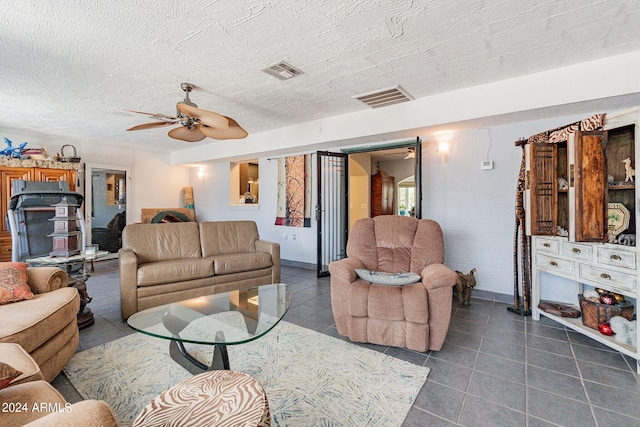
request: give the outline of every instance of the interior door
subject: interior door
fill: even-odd
[[[316,208],[317,234],[317,277],[324,277],[329,275],[328,267],[330,262],[346,257],[346,244],[348,233],[348,155],[344,153],[333,153],[320,150],[317,154],[317,172],[318,200]]]
[[[420,219],[422,218],[422,141],[420,137],[416,137],[415,154],[415,169],[414,173],[415,189],[415,218]]]
[[[99,244],[98,249],[107,251],[116,254],[121,245],[121,235],[123,226],[132,222],[132,213],[130,196],[132,179],[129,168],[117,165],[97,164],[86,163],[85,168],[85,200],[84,207],[87,232],[87,244]]]

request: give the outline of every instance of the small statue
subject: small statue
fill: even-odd
[[[634,181],[635,171],[635,169],[631,167],[631,161],[629,157],[622,161],[624,164],[626,177],[625,178],[625,182],[630,181]]]
[[[459,271],[456,271],[458,278],[454,286],[457,292],[458,302],[458,307],[469,306],[470,302],[471,289],[476,286],[476,281],[474,275],[477,269],[473,268],[470,273],[466,275]]]
[[[567,180],[561,177],[559,177],[557,181],[558,181],[558,189],[561,190],[568,190],[569,186]]]

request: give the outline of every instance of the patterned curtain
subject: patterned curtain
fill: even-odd
[[[275,225],[291,226],[296,227],[311,227],[311,181],[310,177],[311,169],[311,155],[298,155],[278,159],[277,205],[277,209]]]

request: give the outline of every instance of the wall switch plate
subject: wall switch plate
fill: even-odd
[[[492,161],[482,161],[481,164],[481,170],[492,170],[494,167],[494,162]]]

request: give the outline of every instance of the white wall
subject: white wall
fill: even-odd
[[[476,267],[477,289],[511,295],[513,286],[513,240],[515,209],[515,190],[521,159],[522,150],[513,144],[520,138],[576,121],[589,115],[581,115],[519,123],[491,128],[491,140],[487,129],[466,130],[454,134],[451,152],[447,164],[442,164],[437,157],[435,139],[430,135],[423,135],[423,217],[434,219],[441,224],[445,237],[446,257],[445,262],[449,267],[466,273]],[[275,226],[277,169],[275,160],[263,158],[259,160],[260,176],[260,206],[229,206],[229,163],[208,163],[202,179],[198,178],[196,168],[192,168],[190,177],[194,192],[196,211],[198,221],[209,220],[247,219],[256,221],[261,238],[281,243],[281,259],[316,264],[316,224],[313,216],[311,228]],[[494,170],[482,171],[479,164],[484,160],[494,160]],[[313,169],[313,207],[316,203],[316,175],[314,154]],[[295,233],[297,240],[291,239]]]
[[[445,263],[453,269],[468,273],[472,268],[476,268],[477,289],[506,294],[513,294],[513,247],[515,216],[515,190],[523,151],[513,143],[520,138],[525,137],[588,117],[588,115],[534,121],[495,127],[489,129],[478,129],[454,133],[452,148],[446,164],[442,164],[437,156],[435,138],[431,136],[423,137],[423,218],[432,218],[441,224],[445,238]],[[494,160],[494,170],[481,170],[481,163],[485,160]]]
[[[198,178],[198,168],[192,168],[190,174],[191,184],[194,189],[196,216],[198,221],[241,220],[252,220],[256,222],[261,239],[281,243],[281,259],[309,263],[316,263],[316,232],[317,228],[313,211],[317,199],[316,194],[317,182],[315,174],[315,154],[312,160],[313,169],[312,174],[312,216],[311,227],[299,227],[279,226],[275,225],[277,195],[276,191],[277,173],[277,160],[259,159],[259,170],[260,196],[258,205],[230,205],[230,163],[210,163],[204,166],[204,178]]]

